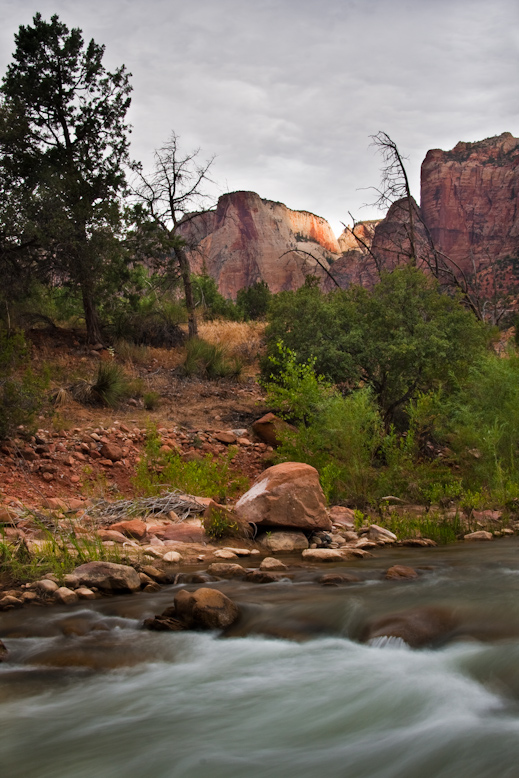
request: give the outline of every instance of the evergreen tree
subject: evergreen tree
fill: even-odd
[[[42,278],[69,285],[81,292],[89,342],[102,340],[96,302],[108,282],[114,284],[123,265],[118,236],[121,225],[121,196],[125,187],[124,165],[128,160],[128,126],[124,121],[130,102],[129,74],[123,66],[109,73],[103,65],[104,47],[92,40],[85,46],[80,29],[68,29],[55,14],[48,23],[37,13],[31,26],[21,26],[15,38],[16,48],[0,89],[3,100],[0,111],[0,175],[7,198],[0,206],[0,262],[25,259]],[[12,219],[12,203],[17,203],[17,220]]]

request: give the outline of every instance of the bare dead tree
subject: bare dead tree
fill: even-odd
[[[178,136],[173,132],[166,144],[154,152],[154,170],[148,175],[137,169],[133,193],[162,239],[161,248],[169,250],[176,263],[182,280],[188,317],[188,334],[190,338],[196,337],[198,333],[190,267],[185,244],[179,234],[179,227],[202,213],[211,210],[212,202],[210,195],[204,191],[206,184],[212,183],[208,174],[215,157],[203,162],[199,161],[200,148],[186,154],[180,153]]]
[[[403,157],[396,144],[387,133],[380,131],[375,135],[370,136],[373,144],[381,154],[383,161],[382,176],[380,188],[373,187],[378,196],[375,205],[380,208],[387,208],[396,201],[406,197],[409,214],[409,237],[411,253],[410,264],[416,265],[416,246],[413,207],[413,201]]]

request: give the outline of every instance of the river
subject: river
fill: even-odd
[[[343,570],[358,576],[360,581],[327,588],[315,582],[318,572],[294,567],[294,580],[262,585],[231,581],[216,584],[242,607],[242,619],[225,638],[209,633],[155,633],[140,629],[141,620],[168,607],[177,587],[168,587],[156,594],[109,598],[67,608],[34,608],[0,614],[0,635],[9,651],[9,661],[0,666],[0,770],[4,778],[516,778],[519,773],[519,537],[488,542],[419,550],[380,550],[373,559],[347,564]],[[433,646],[414,651],[398,638],[378,638],[367,644],[358,641],[369,621],[384,615],[430,606],[454,613],[457,628]],[[382,572],[392,564],[411,564],[420,574],[416,581],[386,581]]]

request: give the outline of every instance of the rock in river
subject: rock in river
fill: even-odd
[[[82,565],[77,568],[71,573],[65,576],[65,582],[67,586],[77,588],[81,586],[94,587],[107,591],[113,591],[130,592],[139,590],[141,584],[139,575],[133,567],[109,562],[93,561]]]

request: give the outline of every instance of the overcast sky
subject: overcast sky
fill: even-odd
[[[14,35],[20,24],[29,24],[37,10],[47,19],[55,13],[70,27],[81,27],[85,37],[106,45],[105,63],[112,68],[124,62],[132,74],[133,94],[131,112],[133,157],[149,165],[153,149],[163,144],[174,129],[186,151],[199,146],[206,157],[217,155],[212,172],[220,192],[247,189],[296,209],[309,210],[328,219],[338,234],[350,210],[358,219],[377,218],[379,211],[360,207],[374,198],[372,193],[360,189],[378,184],[380,163],[368,137],[380,130],[386,131],[409,158],[408,167],[415,196],[419,197],[419,168],[429,148],[451,149],[458,140],[474,141],[506,131],[519,135],[519,0],[269,0],[4,0],[0,0],[0,70],[3,74],[14,49]]]

